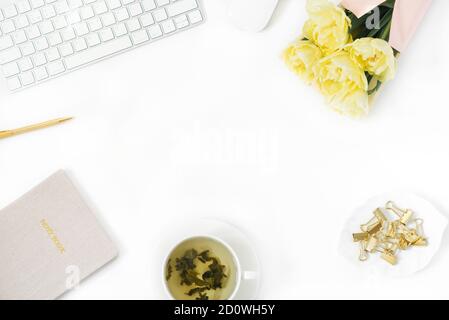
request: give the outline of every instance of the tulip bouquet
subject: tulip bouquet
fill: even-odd
[[[309,18],[304,25],[302,35],[285,50],[283,56],[288,67],[295,73],[304,79],[306,83],[315,85],[326,98],[332,108],[342,114],[358,117],[365,115],[369,112],[373,97],[383,84],[393,79],[396,71],[398,54],[404,49],[424,14],[431,0],[396,0],[345,0],[338,6],[327,0],[307,0],[307,9]]]

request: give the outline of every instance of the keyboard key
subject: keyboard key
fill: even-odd
[[[101,21],[98,17],[96,17],[88,21],[88,25],[90,30],[92,31],[96,31],[102,28],[103,27]]]
[[[21,60],[18,61],[18,65],[20,69],[22,72],[30,70],[33,68],[33,64],[30,58],[28,57],[26,57]]]
[[[133,42],[135,45],[140,44],[149,40],[149,38],[147,34],[146,30],[143,29],[132,33],[131,37],[132,37]]]
[[[143,11],[139,3],[134,3],[128,7],[129,12],[131,16],[136,16],[142,13]]]
[[[176,26],[176,27],[180,29],[188,26],[189,24],[189,22],[186,15],[182,15],[178,16],[173,19]]]
[[[170,17],[173,17],[186,12],[194,9],[198,7],[196,0],[180,0],[173,3],[169,6],[167,6],[167,12]]]
[[[28,43],[23,44],[20,48],[21,51],[23,56],[27,56],[32,54],[36,52],[36,51],[32,43],[30,42],[26,42]]]
[[[137,18],[133,18],[129,20],[126,23],[127,26],[129,31],[132,32],[137,30],[141,28],[140,24]]]
[[[15,44],[19,44],[23,43],[28,40],[27,39],[25,32],[23,30],[19,30],[13,34],[13,39],[15,43]]]
[[[115,23],[115,19],[114,15],[110,12],[107,13],[102,15],[101,14],[101,19],[104,26],[109,26]]]
[[[2,67],[2,71],[5,77],[9,77],[18,74],[20,71],[18,65],[16,62],[13,62],[6,64]]]
[[[48,61],[53,61],[59,59],[60,57],[59,50],[58,52],[57,48],[54,47],[49,49],[46,52],[46,56]]]
[[[31,0],[31,4],[33,8],[38,8],[44,6],[44,4],[45,4],[43,0]]]
[[[203,18],[199,10],[195,10],[195,11],[189,13],[188,16],[191,23],[193,24],[201,22],[203,19]]]
[[[8,48],[12,47],[14,43],[10,35],[6,35],[0,38],[0,51]]]
[[[47,39],[44,37],[40,37],[34,41],[34,43],[36,50],[41,51],[47,49],[49,46]]]
[[[18,2],[17,1],[16,6],[17,8],[19,13],[23,13],[27,12],[31,10],[31,7],[28,1],[29,0],[23,0]]]
[[[57,61],[47,65],[47,70],[49,75],[52,76],[61,73],[66,70],[65,69],[64,64],[63,65],[62,61]]]
[[[107,0],[107,4],[108,6],[111,10],[121,7],[121,2],[118,0]]]
[[[27,71],[29,72],[22,73],[20,76],[20,79],[23,86],[29,85],[35,82],[34,77],[31,71]]]
[[[172,20],[169,20],[162,22],[161,25],[164,33],[170,33],[175,31],[176,29],[176,28],[173,21]]]
[[[87,44],[90,46],[88,47],[92,47],[101,43],[101,41],[97,33],[92,33],[87,36],[86,35]]]
[[[43,65],[47,63],[47,60],[45,54],[40,52],[38,53],[32,57],[32,59],[35,65],[38,66]]]
[[[62,43],[62,39],[59,33],[57,32],[54,33],[49,35],[48,37],[48,41],[51,46],[55,46]]]
[[[156,0],[157,5],[159,6],[163,6],[168,4],[171,2],[168,0]]]
[[[73,26],[73,27],[75,31],[78,36],[82,36],[88,34],[89,32],[89,30],[86,22],[81,22],[77,24]]]
[[[105,42],[113,39],[114,37],[112,30],[109,28],[108,28],[101,30],[99,33],[99,35],[102,41]]]
[[[14,5],[10,5],[4,8],[3,9],[3,14],[5,18],[11,18],[17,15],[18,13],[15,5],[13,4]]]
[[[39,29],[36,25],[32,25],[26,29],[26,34],[27,34],[29,39],[34,39],[40,36],[41,34]]]
[[[146,27],[150,25],[154,24],[154,20],[151,14],[150,13],[146,13],[140,17],[140,19],[142,26]]]
[[[35,69],[34,70],[34,74],[37,81],[40,81],[44,79],[48,78],[48,74],[45,67],[39,67]]]
[[[54,31],[54,28],[51,22],[52,21],[46,20],[39,24],[39,28],[42,34],[44,35],[50,33]]]
[[[9,79],[8,80],[8,86],[10,90],[15,90],[21,88],[21,86],[22,86],[18,77],[14,77]]]
[[[93,47],[89,50],[84,51],[66,58],[65,62],[68,69],[72,69],[96,60],[118,52],[123,50],[132,46],[131,40],[128,36],[124,36]]]
[[[83,20],[86,20],[94,16],[95,15],[93,10],[92,7],[88,6],[80,9],[80,15]]]
[[[42,16],[46,19],[48,19],[56,16],[56,13],[54,7],[51,5],[49,5],[41,9]]]
[[[129,16],[128,12],[125,8],[121,8],[116,11],[115,12],[116,17],[118,21],[123,21],[129,18]]]
[[[70,9],[68,5],[66,0],[60,0],[56,2],[55,2],[54,6],[56,10],[57,13],[60,14],[64,13],[69,11]]]
[[[72,28],[70,27],[67,28],[61,31],[61,35],[64,40],[64,41],[68,41],[74,39],[76,36]]]
[[[82,0],[68,0],[68,4],[70,9],[75,9],[83,6],[83,4]]]
[[[15,31],[16,29],[12,20],[7,20],[1,25],[3,33],[7,34],[8,33]]]
[[[60,53],[62,57],[65,57],[74,53],[73,49],[70,43],[66,43],[62,45],[59,48]]]
[[[154,0],[143,0],[142,3],[143,7],[145,11],[149,11],[154,9],[156,8],[156,4],[155,4]]]
[[[154,25],[152,26],[151,26],[147,29],[151,38],[157,38],[161,36],[163,34],[161,29],[159,25]]]
[[[125,23],[119,23],[113,27],[113,31],[116,37],[119,37],[123,35],[127,34],[127,30],[125,25],[123,24]]]
[[[42,17],[39,10],[34,10],[36,11],[30,11],[32,12],[28,13],[28,19],[30,23],[31,24],[35,24],[41,21],[42,21]]]
[[[87,49],[87,45],[85,40],[83,39],[85,38],[78,38],[72,42],[73,47],[75,51],[81,51]]]
[[[74,11],[67,15],[67,20],[68,24],[73,24],[77,23],[81,21],[81,18],[78,12],[76,11]]]
[[[54,26],[55,30],[59,30],[67,26],[67,24],[66,20],[64,16],[58,16],[53,19],[52,18],[52,22]]]
[[[157,10],[153,12],[154,19],[158,22],[160,22],[167,19],[168,17],[166,12],[164,8]]]
[[[124,6],[134,2],[134,0],[122,0],[122,3]]]
[[[17,29],[25,28],[25,27],[29,26],[29,22],[27,16],[25,15],[19,15],[15,20],[15,25]]]
[[[97,15],[104,13],[108,11],[108,9],[105,2],[103,1],[99,1],[94,4],[93,7],[94,10]]]

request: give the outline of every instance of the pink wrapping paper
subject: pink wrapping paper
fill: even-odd
[[[421,22],[429,7],[432,1],[433,0],[396,0],[393,16],[390,38],[390,45],[401,53],[405,50]],[[341,4],[345,8],[354,13],[357,17],[361,17],[384,2],[386,0],[343,0]]]

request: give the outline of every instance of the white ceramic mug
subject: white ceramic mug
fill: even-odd
[[[187,241],[199,238],[207,238],[219,243],[225,247],[231,254],[233,258],[234,265],[237,272],[236,279],[235,287],[232,293],[227,300],[233,300],[241,287],[242,280],[256,280],[259,276],[258,272],[245,270],[242,270],[241,264],[239,259],[235,251],[228,243],[221,239],[215,236],[207,235],[198,235],[196,236],[189,237],[180,241],[174,246],[172,248],[164,260],[162,268],[162,279],[164,288],[167,295],[170,299],[174,299],[171,293],[166,280],[166,267],[171,256],[178,246]]]

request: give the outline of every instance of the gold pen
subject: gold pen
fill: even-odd
[[[29,132],[57,125],[70,120],[74,118],[72,117],[66,117],[64,118],[60,118],[47,121],[40,123],[34,124],[27,126],[15,129],[10,130],[0,131],[0,139],[2,139],[10,137]]]

